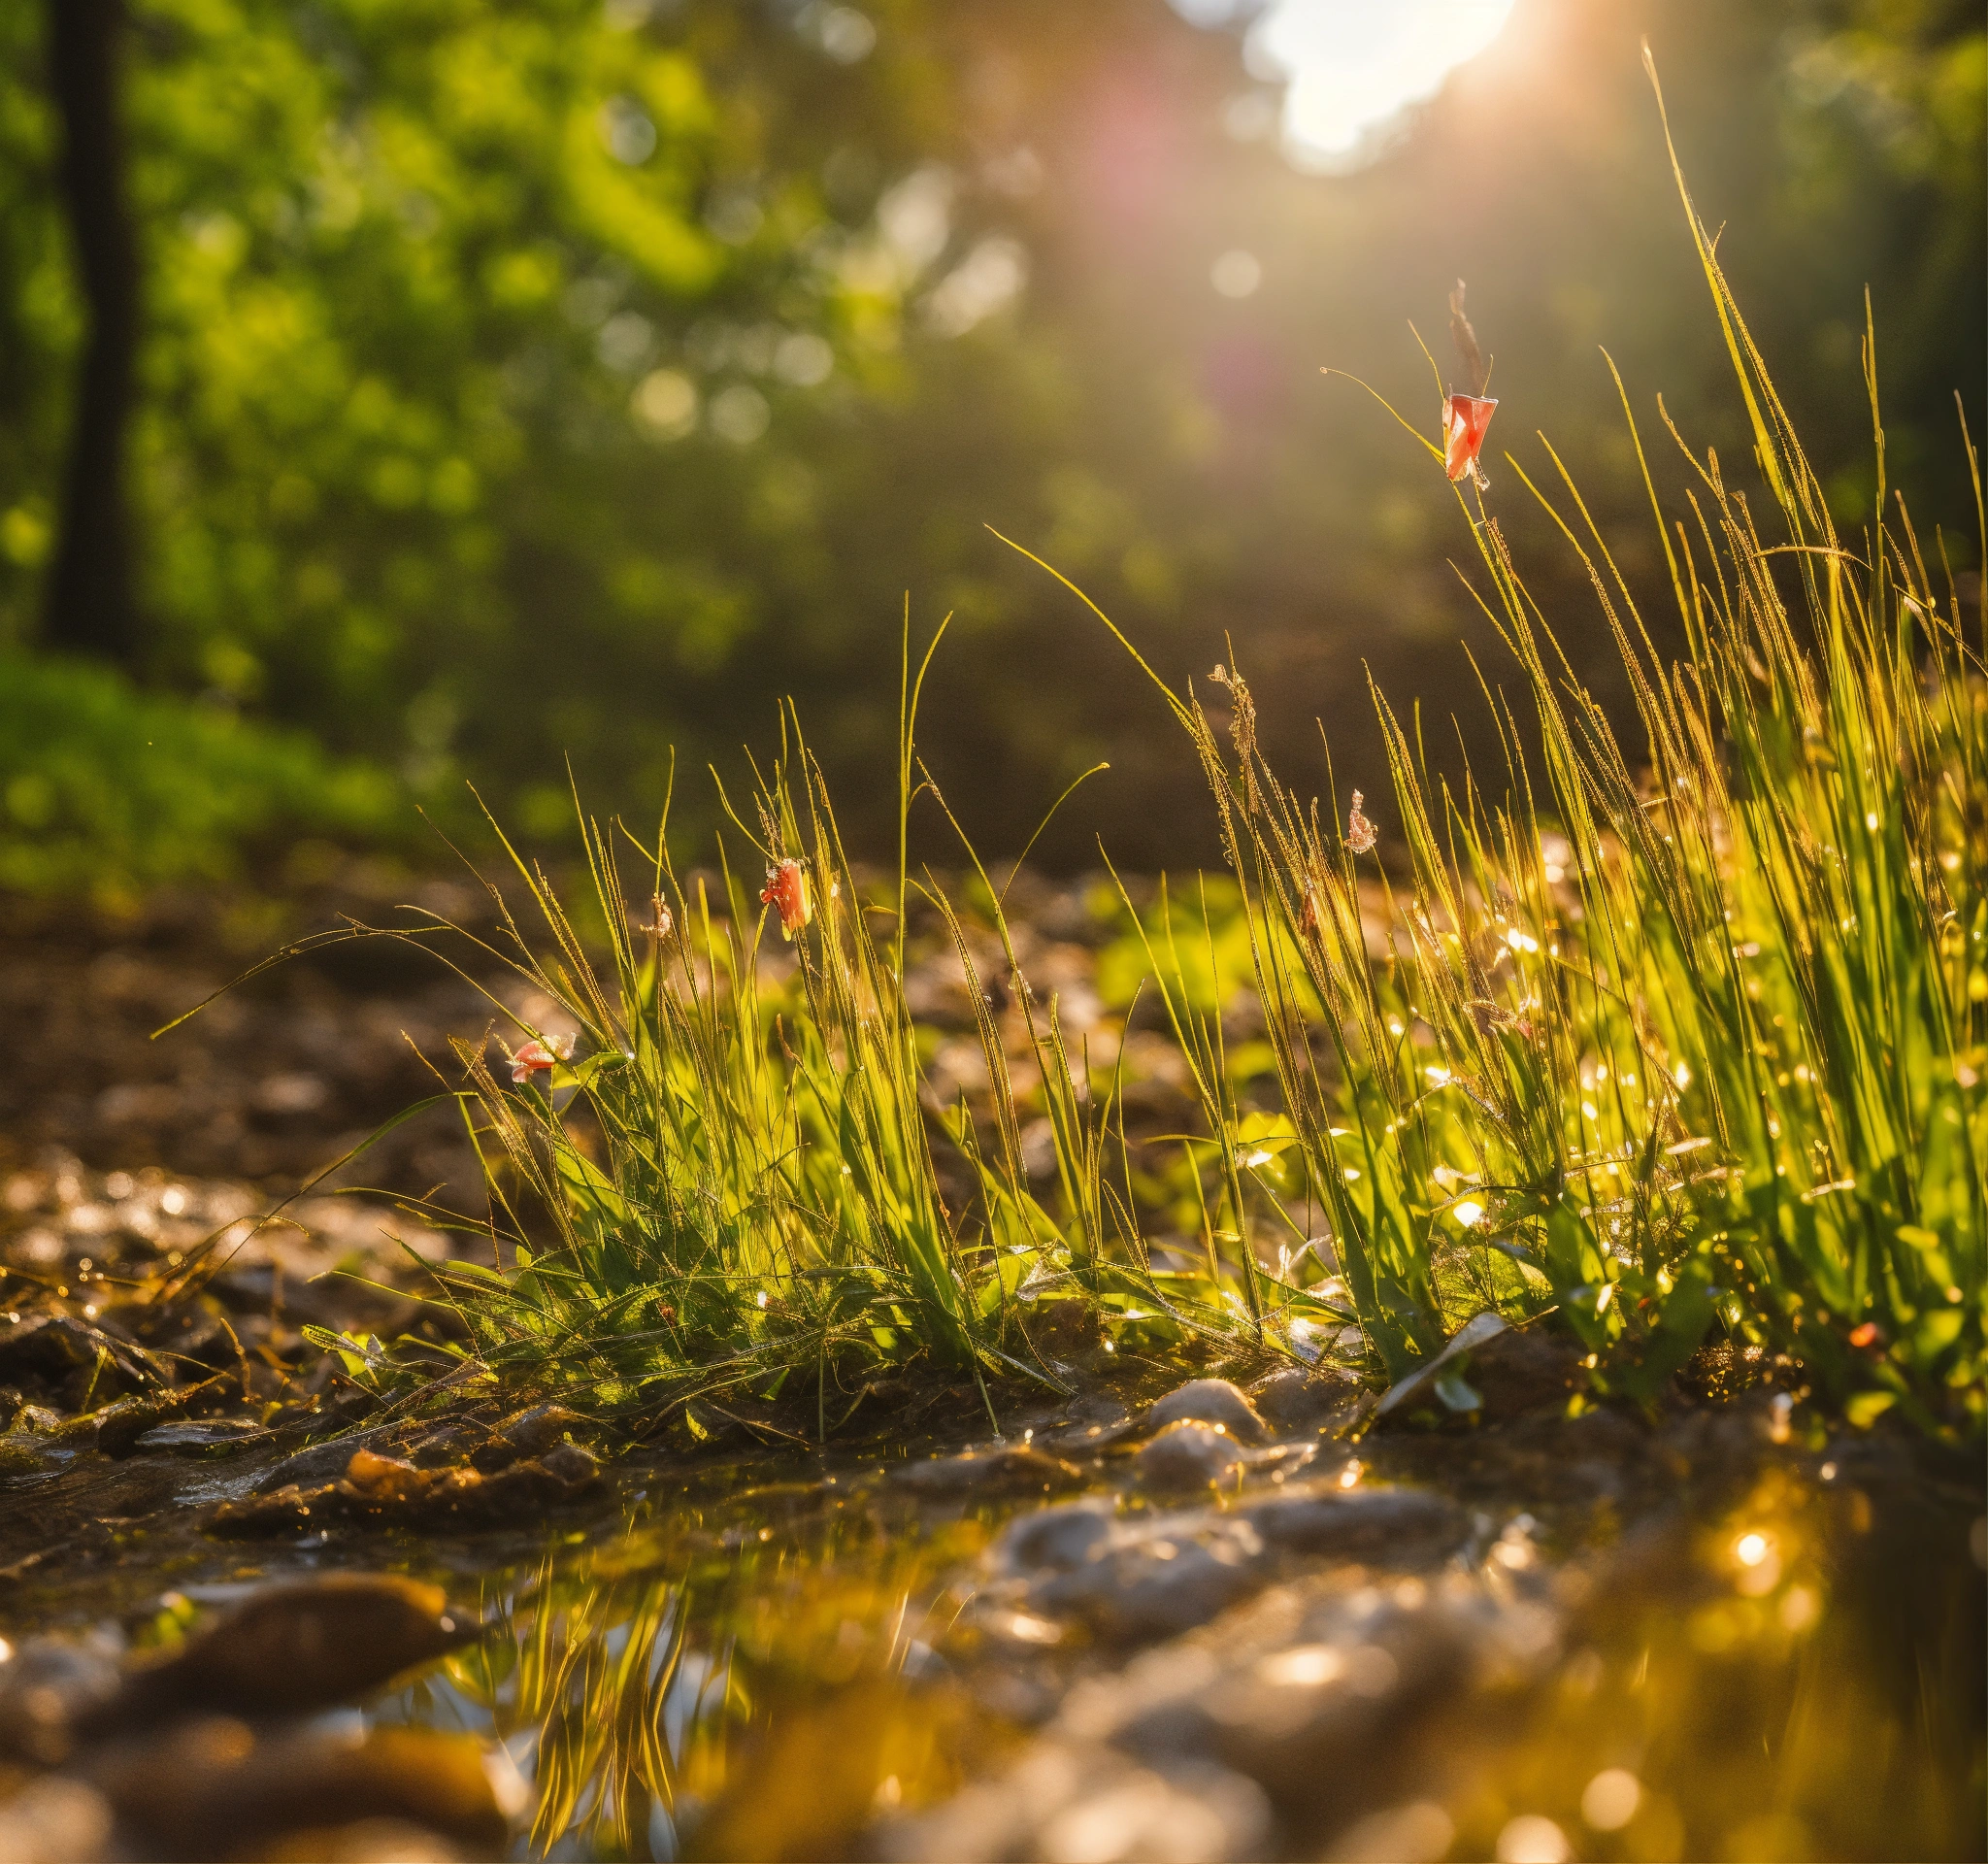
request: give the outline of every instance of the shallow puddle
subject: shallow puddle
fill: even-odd
[[[350,1532],[247,1549],[178,1532],[134,1533],[125,1563],[71,1586],[58,1573],[17,1583],[4,1622],[17,1647],[42,1629],[136,1648],[165,1644],[261,1582],[301,1572],[401,1570],[439,1582],[480,1634],[384,1691],[310,1723],[334,1735],[416,1729],[476,1744],[517,1857],[1018,1857],[1089,1864],[1119,1858],[1317,1857],[1563,1859],[1979,1857],[1983,1847],[1983,1537],[1979,1477],[1902,1439],[1775,1446],[1773,1415],[1746,1405],[1690,1415],[1654,1433],[1622,1420],[1529,1421],[1467,1435],[1384,1434],[1354,1445],[1302,1431],[1259,1447],[1220,1488],[1153,1493],[1128,1443],[1076,1455],[1084,1488],[1047,1495],[1026,1456],[930,1466],[891,1445],[827,1461],[806,1452],[613,1471],[607,1492],[550,1524],[440,1541]]]
[[[488,1574],[458,1595],[484,1618],[485,1639],[368,1708],[370,1719],[469,1733],[492,1745],[523,1813],[521,1856],[672,1858],[716,1815],[739,1835],[739,1855],[769,1854],[761,1830],[782,1850],[862,1827],[873,1808],[934,1798],[957,1784],[974,1751],[987,1752],[982,1721],[939,1654],[970,1595],[949,1586],[986,1545],[1000,1509],[964,1509],[944,1519],[893,1493],[874,1463],[821,1479],[805,1467],[737,1471],[736,1485],[707,1480],[688,1493],[662,1490],[631,1498],[623,1522],[567,1532],[540,1557]],[[763,1795],[739,1790],[769,1744],[783,1751],[791,1731],[828,1712],[834,1736]],[[805,1804],[776,1803],[787,1783],[804,1790]]]

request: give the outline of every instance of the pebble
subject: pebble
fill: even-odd
[[[0,1478],[36,1474],[46,1466],[42,1449],[35,1441],[24,1434],[0,1435]]]
[[[0,1669],[0,1760],[45,1767],[61,1764],[73,1748],[78,1728],[101,1712],[119,1690],[118,1668],[106,1657],[80,1646],[49,1638],[26,1643]]]
[[[963,1495],[977,1491],[990,1493],[1043,1492],[1080,1484],[1086,1480],[1082,1471],[1073,1464],[1030,1446],[969,1452],[900,1464],[891,1471],[892,1480],[918,1492],[936,1495]]]
[[[1273,1494],[1240,1507],[1121,1516],[1110,1497],[1092,1496],[1013,1518],[988,1548],[989,1606],[1038,1619],[1077,1621],[1107,1641],[1130,1644],[1171,1637],[1205,1622],[1242,1597],[1271,1583],[1292,1559],[1322,1559],[1393,1573],[1416,1573],[1438,1565],[1469,1538],[1472,1526],[1464,1511],[1441,1496],[1410,1488],[1364,1487],[1346,1490],[1323,1483]],[[1167,1434],[1205,1428],[1181,1423]]]
[[[496,1802],[478,1741],[410,1728],[373,1729],[357,1739],[308,1727],[263,1737],[235,1717],[215,1715],[181,1722],[161,1732],[121,1742],[92,1757],[83,1774],[145,1851],[170,1858],[266,1856],[287,1836],[290,1856],[336,1856],[336,1835],[364,1823],[385,1822],[421,1834],[438,1834],[476,1857],[503,1855],[509,1825]]]
[[[1045,1864],[1118,1864],[1119,1860],[1152,1860],[1154,1864],[1218,1864],[1273,1854],[1274,1821],[1263,1791],[1245,1777],[1210,1762],[1191,1763],[1165,1770],[1143,1767],[1103,1746],[1073,1745],[1038,1748],[1007,1778],[969,1789],[937,1811],[883,1827],[870,1836],[878,1853],[886,1859],[969,1864],[1011,1859],[1044,1860]]]
[[[1208,1378],[1191,1381],[1167,1393],[1149,1408],[1144,1422],[1156,1431],[1182,1419],[1219,1427],[1238,1442],[1254,1446],[1268,1440],[1270,1433],[1260,1413],[1241,1389],[1227,1380]]]
[[[134,1668],[99,1718],[123,1724],[206,1707],[258,1714],[314,1713],[364,1693],[403,1672],[474,1639],[480,1628],[471,1616],[449,1611],[442,1589],[394,1575],[336,1573],[260,1588],[202,1626],[167,1656]]]
[[[473,1452],[486,1444],[487,1432],[475,1426],[451,1426],[440,1427],[417,1438],[406,1447],[406,1458],[421,1468],[447,1468],[475,1462]],[[516,1460],[514,1452],[504,1460]]]
[[[1156,1489],[1178,1490],[1221,1484],[1240,1469],[1244,1458],[1235,1440],[1219,1427],[1183,1418],[1170,1423],[1141,1448],[1134,1457],[1140,1481]]]
[[[1072,1568],[1044,1572],[1027,1588],[1027,1610],[1040,1616],[1077,1618],[1108,1641],[1130,1644],[1168,1637],[1205,1622],[1265,1581],[1265,1548],[1261,1537],[1249,1523],[1211,1513],[1161,1517],[1134,1526],[1121,1526]]]
[[[59,1776],[37,1779],[0,1805],[0,1858],[11,1864],[96,1864],[109,1856],[114,1821],[113,1811],[103,1795],[84,1782]]]
[[[570,1409],[554,1404],[546,1404],[520,1412],[497,1426],[495,1435],[524,1457],[541,1457],[576,1429],[583,1427],[583,1420]]]
[[[356,1449],[385,1439],[394,1428],[389,1425],[378,1425],[305,1447],[276,1464],[256,1484],[257,1493],[270,1493],[290,1486],[308,1489],[337,1481],[345,1473]]]
[[[1413,1800],[1474,1717],[1552,1671],[1559,1650],[1557,1612],[1496,1581],[1463,1575],[1381,1581],[1357,1566],[1282,1581],[1116,1665],[1079,1676],[1052,1716],[1011,1764],[935,1809],[879,1825],[865,1841],[872,1853],[894,1859],[1189,1859],[1332,1854],[1336,1836]],[[1168,1567],[1213,1549],[1210,1527],[1247,1532],[1248,1523],[1209,1514],[1152,1523],[1142,1549],[1147,1561]],[[1034,1588],[1037,1599],[1117,1570],[1141,1540],[1119,1524],[1110,1551]],[[1244,1564],[1262,1578],[1273,1556],[1265,1551]],[[1174,1558],[1157,1561],[1161,1537],[1172,1543]]]
[[[512,1463],[489,1477],[473,1468],[427,1469],[365,1447],[349,1452],[343,1479],[308,1487],[292,1481],[271,1491],[218,1503],[207,1519],[205,1531],[220,1539],[250,1539],[317,1531],[338,1521],[410,1528],[472,1528],[524,1520],[580,1495],[598,1481],[598,1464],[587,1451],[567,1443],[541,1459]]]
[[[1102,1448],[1119,1440],[1135,1427],[1133,1415],[1124,1404],[1108,1394],[1094,1393],[1082,1395],[1046,1416],[1037,1431],[1036,1446],[1054,1452]]]
[[[160,1423],[135,1437],[130,1448],[136,1453],[164,1453],[204,1457],[223,1455],[267,1439],[271,1433],[252,1420],[241,1417]]]
[[[0,1376],[13,1378],[23,1374],[51,1380],[95,1363],[99,1337],[94,1329],[62,1314],[31,1315],[0,1335]]]
[[[361,1447],[349,1456],[340,1487],[351,1497],[374,1506],[386,1507],[422,1497],[442,1486],[450,1472],[419,1469],[413,1463]]]
[[[1108,1498],[1089,1498],[1082,1501],[1044,1509],[1015,1518],[1002,1533],[989,1552],[997,1569],[1025,1574],[1044,1569],[1066,1570],[1077,1566],[1110,1544],[1112,1538],[1114,1506]]]
[[[597,1479],[600,1465],[591,1452],[573,1442],[560,1442],[539,1458],[538,1466],[570,1487],[580,1487]]]
[[[132,1454],[140,1439],[153,1428],[182,1418],[189,1405],[198,1400],[215,1381],[171,1391],[127,1398],[100,1408],[91,1414],[97,1449],[109,1457],[119,1458]]]
[[[291,1481],[278,1489],[219,1503],[206,1523],[206,1532],[218,1539],[258,1539],[313,1531],[314,1527],[342,1517],[341,1499],[331,1483],[306,1489]]]
[[[1337,1423],[1359,1395],[1360,1387],[1348,1381],[1317,1375],[1292,1366],[1276,1372],[1253,1385],[1247,1395],[1265,1419],[1274,1427],[1287,1431],[1312,1431],[1330,1423]]]
[[[1275,1496],[1238,1511],[1270,1545],[1284,1551],[1347,1560],[1355,1559],[1397,1567],[1428,1563],[1445,1556],[1468,1538],[1469,1522],[1463,1511],[1439,1495],[1408,1488],[1358,1487],[1348,1490],[1330,1487]]]

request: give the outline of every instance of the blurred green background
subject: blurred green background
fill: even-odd
[[[923,742],[945,794],[987,852],[1015,851],[1071,777],[1110,760],[1038,846],[1049,866],[1185,862],[1211,846],[1198,771],[1103,629],[985,526],[1027,544],[1086,588],[1173,680],[1237,657],[1292,780],[1319,783],[1321,720],[1342,788],[1376,771],[1364,670],[1422,713],[1431,750],[1484,742],[1468,641],[1495,679],[1500,656],[1448,563],[1469,541],[1441,470],[1334,366],[1365,377],[1434,436],[1438,397],[1411,320],[1449,373],[1444,292],[1461,276],[1495,372],[1488,493],[1579,666],[1607,687],[1610,653],[1583,578],[1502,455],[1541,476],[1550,436],[1634,578],[1662,568],[1607,364],[1616,357],[1666,489],[1683,483],[1655,397],[1698,447],[1744,455],[1718,335],[1689,247],[1638,45],[1649,35],[1687,173],[1842,520],[1856,525],[1875,484],[1858,356],[1867,283],[1875,315],[1891,472],[1978,601],[1980,563],[1954,395],[1980,436],[1984,386],[1984,30],[1975,0],[50,0],[0,9],[0,886],[117,889],[265,860],[295,834],[415,846],[414,801],[457,811],[467,777],[529,838],[558,835],[569,761],[590,805],[641,820],[660,806],[675,746],[683,828],[711,820],[703,765],[774,741],[779,696],[796,695],[854,847],[886,849],[900,627],[956,616],[928,690]],[[85,476],[98,541],[58,577],[92,314],[65,156],[62,10],[104,26],[116,134],[100,150],[130,228],[132,384],[121,466]]]

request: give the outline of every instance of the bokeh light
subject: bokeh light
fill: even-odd
[[[1740,1534],[1734,1543],[1733,1556],[1740,1570],[1737,1581],[1738,1590],[1747,1598],[1762,1598],[1778,1586],[1783,1571],[1782,1555],[1774,1536],[1758,1529],[1750,1529]]]
[[[1573,1854],[1564,1833],[1554,1821],[1541,1815],[1528,1814],[1510,1819],[1500,1833],[1496,1848],[1497,1864],[1563,1864]]]
[[[1260,263],[1252,253],[1242,250],[1233,250],[1222,254],[1211,268],[1210,281],[1215,290],[1222,296],[1233,299],[1241,299],[1252,295],[1261,283],[1262,271]]]
[[[1584,1788],[1581,1800],[1582,1816],[1589,1826],[1598,1831],[1610,1832],[1622,1829],[1635,1815],[1642,1797],[1640,1782],[1634,1774],[1623,1768],[1610,1768],[1597,1774]]]

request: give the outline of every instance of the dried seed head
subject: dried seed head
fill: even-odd
[[[1449,296],[1450,327],[1453,341],[1463,363],[1472,396],[1481,396],[1488,382],[1488,371],[1474,328],[1465,312],[1465,283],[1458,279]]]
[[[1371,851],[1377,844],[1377,829],[1363,812],[1363,793],[1355,789],[1351,796],[1345,844],[1349,850],[1356,855]]]
[[[1253,815],[1257,807],[1258,797],[1254,765],[1256,750],[1256,715],[1249,687],[1241,675],[1218,663],[1209,676],[1213,682],[1228,688],[1232,696],[1231,737],[1242,770],[1245,809]]]
[[[1529,1042],[1538,1040],[1538,1031],[1531,1021],[1497,1003],[1482,999],[1471,1001],[1465,1006],[1481,1032],[1488,1034],[1496,1030],[1511,1030]]]

